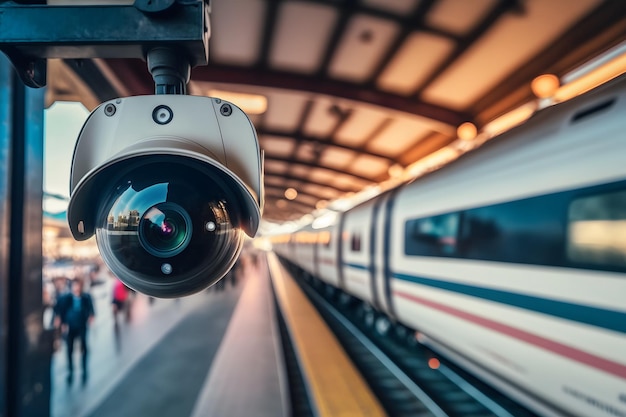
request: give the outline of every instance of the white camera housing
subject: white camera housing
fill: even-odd
[[[188,295],[206,288],[219,280],[230,270],[240,253],[245,234],[253,238],[259,226],[263,205],[263,160],[255,130],[247,115],[235,105],[217,98],[182,95],[156,95],[121,98],[103,103],[90,114],[79,135],[72,162],[68,216],[70,230],[76,240],[86,240],[95,234],[99,249],[106,264],[129,287],[152,296],[166,298]]]

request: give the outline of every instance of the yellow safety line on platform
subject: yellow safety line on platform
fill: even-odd
[[[272,280],[281,310],[290,333],[293,345],[300,362],[304,376],[309,386],[313,401],[320,417],[376,416],[386,416],[385,412],[367,384],[322,318],[293,279],[280,264],[275,254],[269,252],[268,259]]]

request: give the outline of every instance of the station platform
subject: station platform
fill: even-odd
[[[298,361],[314,416],[384,416],[381,407],[332,334],[297,285],[272,254],[258,256],[257,262],[244,262],[241,268],[221,283],[199,294],[175,300],[151,299],[138,293],[134,299],[129,321],[120,315],[114,320],[110,303],[111,285],[107,282],[90,290],[95,303],[96,317],[88,333],[89,356],[88,377],[84,384],[78,368],[73,382],[68,384],[66,351],[63,343],[54,354],[52,369],[51,417],[155,416],[162,417],[199,416],[293,416],[289,381],[278,323],[278,314],[282,318]],[[75,349],[75,363],[79,363],[79,349]]]

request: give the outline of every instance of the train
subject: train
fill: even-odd
[[[408,328],[415,339],[479,377],[542,416],[626,417],[626,73],[571,100],[540,109],[526,122],[495,137],[446,166],[383,193],[344,212],[330,225],[317,229],[310,225],[287,235],[275,235],[271,239],[275,254],[331,290],[356,300],[374,314],[377,323]]]

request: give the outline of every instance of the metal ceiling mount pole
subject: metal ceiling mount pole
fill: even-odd
[[[177,94],[182,95],[186,94],[186,86],[190,79],[191,65],[187,57],[171,47],[158,47],[150,50],[147,54],[147,62],[148,68],[155,82],[155,94]]]

